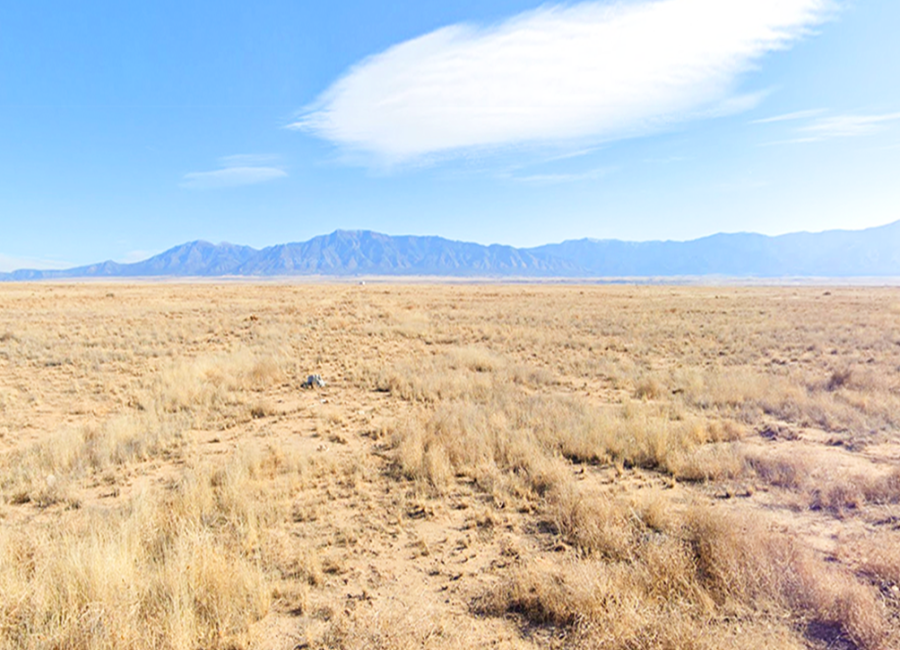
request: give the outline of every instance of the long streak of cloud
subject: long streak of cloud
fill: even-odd
[[[888,129],[893,125],[900,122],[900,111],[880,114],[849,114],[829,115],[810,120],[795,128],[793,132],[796,137],[765,143],[764,146],[777,145],[814,143],[841,138],[855,138],[877,134]],[[755,121],[756,124],[769,124],[775,122],[799,119],[813,115],[822,115],[822,110],[814,111],[799,111],[795,113]]]
[[[837,138],[854,137],[870,135],[884,129],[889,123],[900,121],[900,112],[872,115],[840,115],[821,118],[804,127],[800,131],[808,135],[811,140],[823,140]]]
[[[228,156],[220,159],[221,169],[203,172],[192,172],[184,175],[180,186],[186,189],[219,189],[258,184],[287,177],[289,175],[282,168],[265,164],[277,161],[277,156],[256,154]]]
[[[796,121],[818,116],[823,114],[826,111],[823,109],[810,109],[806,110],[802,110],[760,119],[753,120],[751,124],[769,124],[774,123]]]
[[[310,132],[350,150],[365,152],[387,162],[403,162],[434,154],[525,144],[556,144],[571,141],[607,141],[651,133],[688,119],[747,109],[754,97],[742,97],[735,89],[738,76],[752,68],[766,53],[787,48],[827,18],[836,4],[831,0],[634,0],[620,3],[589,2],[536,9],[487,28],[456,24],[394,46],[359,63],[331,86],[289,126]]]
[[[13,256],[0,254],[0,272],[9,272],[20,269],[38,269],[42,270],[53,269],[62,269],[71,267],[73,264],[57,260],[49,260],[40,258]]]

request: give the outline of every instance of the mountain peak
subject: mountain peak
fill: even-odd
[[[0,275],[2,280],[23,280],[90,277],[208,276],[351,275],[400,275],[530,277],[632,277],[717,275],[749,277],[820,276],[900,276],[900,221],[878,227],[855,231],[834,230],[817,233],[797,233],[772,237],[751,233],[722,233],[685,242],[671,241],[632,242],[586,238],[525,249],[496,244],[488,246],[431,236],[392,236],[368,230],[339,230],[301,242],[271,246],[261,250],[223,242],[218,245],[199,239],[176,246],[139,263],[127,264],[107,262],[60,271],[23,270]]]

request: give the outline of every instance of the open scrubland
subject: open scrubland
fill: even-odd
[[[900,292],[892,288],[322,284],[118,284],[0,285],[0,647],[29,649],[364,648],[591,648],[624,649],[826,648],[884,650],[900,647]],[[323,375],[326,388],[300,387],[311,372]]]

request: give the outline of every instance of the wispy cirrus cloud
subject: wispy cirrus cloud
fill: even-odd
[[[56,260],[51,260],[40,258],[15,256],[0,254],[0,272],[9,272],[22,269],[37,269],[41,270],[70,268],[75,265],[67,262]]]
[[[900,120],[900,112],[871,115],[839,115],[819,118],[799,129],[801,133],[808,134],[810,139],[819,140],[870,135],[882,130],[890,123]]]
[[[670,155],[656,158],[648,158],[643,160],[644,163],[649,164],[666,165],[685,162],[693,160],[693,157],[687,156]]]
[[[219,160],[221,168],[211,171],[186,173],[183,177],[179,187],[190,189],[206,190],[228,188],[257,184],[284,178],[288,176],[287,172],[277,164],[278,160],[277,156],[266,154],[244,154],[224,157]]]
[[[235,167],[277,165],[281,160],[281,156],[274,154],[237,154],[223,157],[219,159],[222,166]]]
[[[507,174],[501,177],[517,182],[535,185],[553,185],[599,179],[617,171],[618,167],[599,167],[585,171],[575,172],[543,173],[520,175]]]
[[[827,111],[824,109],[807,109],[773,116],[765,118],[753,120],[751,124],[765,124],[801,120],[821,115]]]
[[[552,145],[608,141],[653,133],[689,119],[744,110],[755,105],[762,96],[737,92],[736,83],[741,74],[753,68],[766,53],[787,48],[830,15],[837,4],[831,0],[635,0],[620,3],[594,2],[539,8],[490,27],[453,25],[400,44],[360,62],[334,83],[288,127],[309,132],[354,152],[361,152],[389,165],[476,149],[492,149],[520,145]]]
[[[792,120],[803,120],[802,124],[795,127],[792,133],[793,137],[768,143],[769,144],[794,144],[818,142],[840,138],[851,138],[872,135],[889,128],[891,123],[900,122],[900,112],[895,112],[876,114],[853,114],[823,115],[824,109],[813,111],[802,111],[754,121],[757,125]]]

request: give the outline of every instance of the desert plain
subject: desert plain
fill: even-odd
[[[738,648],[885,650],[900,647],[900,289],[888,287],[783,287],[390,283],[118,283],[0,284],[0,647],[21,649],[576,648],[703,650]],[[310,374],[322,375],[325,387],[302,387]]]

